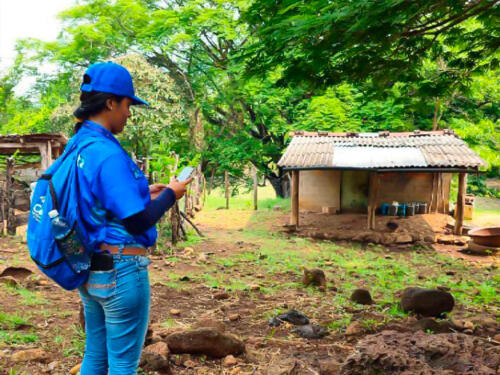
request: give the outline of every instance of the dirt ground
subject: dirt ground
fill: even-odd
[[[151,292],[152,296],[151,327],[153,331],[174,331],[195,326],[200,320],[209,319],[221,323],[225,331],[236,335],[245,342],[247,352],[225,367],[222,360],[192,355],[170,355],[173,374],[457,374],[496,374],[500,363],[500,279],[498,256],[457,258],[453,247],[443,247],[439,252],[431,248],[400,247],[393,249],[378,245],[363,245],[346,242],[319,241],[297,237],[284,232],[282,225],[288,216],[286,212],[267,210],[257,212],[244,210],[205,210],[195,218],[205,236],[202,240],[191,235],[190,240],[171,251],[161,242],[150,266]],[[7,267],[23,267],[33,271],[33,276],[18,275],[18,286],[0,284],[0,374],[66,374],[82,359],[84,335],[79,324],[79,298],[77,293],[63,291],[40,274],[29,259],[25,244],[14,238],[0,238],[0,272]],[[398,303],[401,290],[408,286],[448,287],[457,302],[447,320],[463,328],[459,332],[437,333],[435,328],[414,328],[418,317],[402,312]],[[315,323],[327,327],[330,335],[318,340],[300,338],[289,323],[274,328],[268,325],[268,319],[291,308],[301,311]],[[399,342],[418,343],[417,355],[430,359],[421,363],[404,359],[409,351],[402,349],[398,360],[379,361],[373,358],[387,358],[395,341]],[[328,282],[326,292],[301,284],[303,267],[324,269]],[[27,348],[42,348],[49,356],[43,360],[14,362],[12,355]],[[375,302],[371,305],[360,305],[348,300],[352,290],[361,287],[369,289]],[[448,365],[435,359],[445,356],[436,346],[449,345],[450,351],[464,358],[463,363]],[[373,341],[381,352],[365,349]],[[227,293],[227,299],[217,297],[223,292]]]

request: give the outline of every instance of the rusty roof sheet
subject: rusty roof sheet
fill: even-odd
[[[313,133],[299,132],[294,133],[292,140],[277,165],[287,169],[314,168],[357,168],[363,169],[384,168],[476,168],[485,166],[485,162],[473,151],[468,147],[466,143],[451,131],[434,131],[436,132],[374,133],[337,133],[317,132]]]

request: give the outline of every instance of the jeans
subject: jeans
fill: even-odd
[[[79,287],[79,292],[83,303],[86,325],[86,335],[85,352],[80,375],[135,375],[138,365],[148,325],[150,304],[150,288],[147,267],[151,260],[145,256],[131,256],[118,254],[113,256],[114,262],[114,269],[109,271],[91,271],[87,283]]]

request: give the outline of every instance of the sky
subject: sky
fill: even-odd
[[[46,41],[55,40],[61,28],[61,23],[56,17],[59,12],[72,6],[76,2],[73,0],[0,0],[0,75],[6,68],[11,65],[15,57],[15,52],[14,48],[17,39],[30,37],[34,37]],[[21,86],[25,86],[29,83],[24,82]]]

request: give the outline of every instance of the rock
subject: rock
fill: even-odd
[[[238,362],[236,358],[232,355],[228,355],[223,359],[222,364],[225,367],[230,367],[236,365]]]
[[[198,320],[193,326],[193,328],[210,328],[215,329],[221,332],[225,332],[225,327],[223,323],[221,321],[209,318],[205,318]]]
[[[464,245],[468,242],[465,238],[452,235],[440,234],[436,236],[436,241],[441,244],[452,245]]]
[[[291,358],[281,358],[278,356],[271,361],[267,367],[266,371],[263,373],[266,375],[294,375],[296,374],[295,370],[299,367],[297,361]]]
[[[226,292],[219,292],[214,295],[214,298],[217,300],[224,300],[229,298],[231,296]]]
[[[354,335],[358,334],[363,333],[364,329],[364,328],[360,322],[354,321],[353,323],[352,321],[346,329],[346,334],[349,335]]]
[[[154,344],[148,346],[144,348],[142,354],[140,364],[141,362],[141,367],[150,371],[160,371],[165,374],[170,374],[170,369],[168,357],[169,352],[168,347],[166,343],[161,341]]]
[[[416,329],[421,330],[425,332],[431,331],[433,333],[447,333],[452,332],[455,327],[453,323],[448,321],[444,321],[438,322],[434,318],[426,317],[415,322],[410,325]]]
[[[430,375],[450,375],[454,374],[469,375],[495,375],[500,362],[500,355],[493,345],[473,337],[458,333],[447,333],[432,335],[420,331],[416,332],[401,332],[386,330],[379,333],[367,336],[360,340],[354,349],[344,362],[339,371],[339,375],[357,375],[380,374],[403,375],[415,374]]]
[[[53,371],[62,364],[58,361],[53,361],[48,364],[48,369],[49,371]]]
[[[240,315],[236,313],[234,314],[230,314],[228,318],[229,318],[230,321],[236,321],[240,319]]]
[[[303,280],[302,280],[305,286],[313,285],[318,286],[320,286],[326,288],[326,277],[323,271],[319,269],[313,269],[309,270],[305,268],[303,270]]]
[[[71,368],[70,373],[72,375],[77,375],[81,368],[82,363],[78,364]]]
[[[341,363],[334,359],[328,359],[319,362],[319,370],[320,370],[319,374],[322,375],[337,375],[341,366]]]
[[[435,236],[431,235],[425,235],[423,240],[427,243],[432,244],[436,242]]]
[[[383,239],[383,235],[381,233],[373,232],[372,233],[368,233],[364,238],[364,241],[370,243],[377,244],[381,243]]]
[[[362,232],[357,234],[352,237],[352,241],[359,242],[364,242],[367,236],[371,234],[372,233],[366,232]]]
[[[47,353],[42,349],[38,348],[34,349],[32,349],[22,350],[14,353],[11,357],[12,361],[15,362],[26,362],[30,361],[41,362],[45,362],[47,361],[49,357]]]
[[[373,303],[370,293],[368,290],[360,288],[361,289],[358,289],[354,290],[350,298],[352,300],[351,301],[364,305],[369,305]]]
[[[0,277],[0,284],[4,284],[12,287],[16,287],[20,285],[19,284],[16,279],[12,276],[3,276],[5,277]]]
[[[11,276],[17,280],[23,281],[24,280],[28,277],[34,273],[30,270],[23,267],[7,267],[0,273],[0,277]]]
[[[181,311],[177,309],[171,309],[170,312],[170,314],[178,316],[179,314],[180,316]]]
[[[296,333],[300,336],[304,338],[311,339],[320,339],[328,335],[329,335],[328,329],[325,327],[320,326],[315,324],[306,324],[308,325],[304,325],[300,326],[294,330],[294,333]]]
[[[217,330],[210,328],[200,328],[198,329],[183,331],[174,333],[167,337],[167,343],[171,352],[178,354],[182,353],[199,354],[205,354],[217,358],[221,358],[231,354],[238,355],[244,352],[245,348],[244,343],[233,335],[225,334]]]
[[[269,326],[279,326],[283,320],[284,321],[290,323],[294,325],[306,325],[310,323],[309,318],[297,310],[291,309],[285,313],[281,314],[276,317],[269,319]]]
[[[384,233],[383,235],[382,242],[383,244],[388,245],[393,244],[396,240],[397,235],[393,233]]]
[[[454,298],[450,293],[440,290],[420,288],[416,287],[404,289],[401,299],[401,303],[402,309],[406,312],[412,311],[426,317],[441,317],[444,313],[452,311],[454,304]]]
[[[196,367],[196,363],[192,360],[190,359],[188,360],[187,360],[183,362],[183,366],[187,368],[194,368]]]
[[[208,258],[206,253],[203,253],[199,254],[199,255],[197,259],[198,262],[205,262],[209,259]]]
[[[394,242],[398,244],[403,244],[412,243],[413,241],[413,239],[411,235],[404,233],[399,233],[401,234],[397,234]]]

